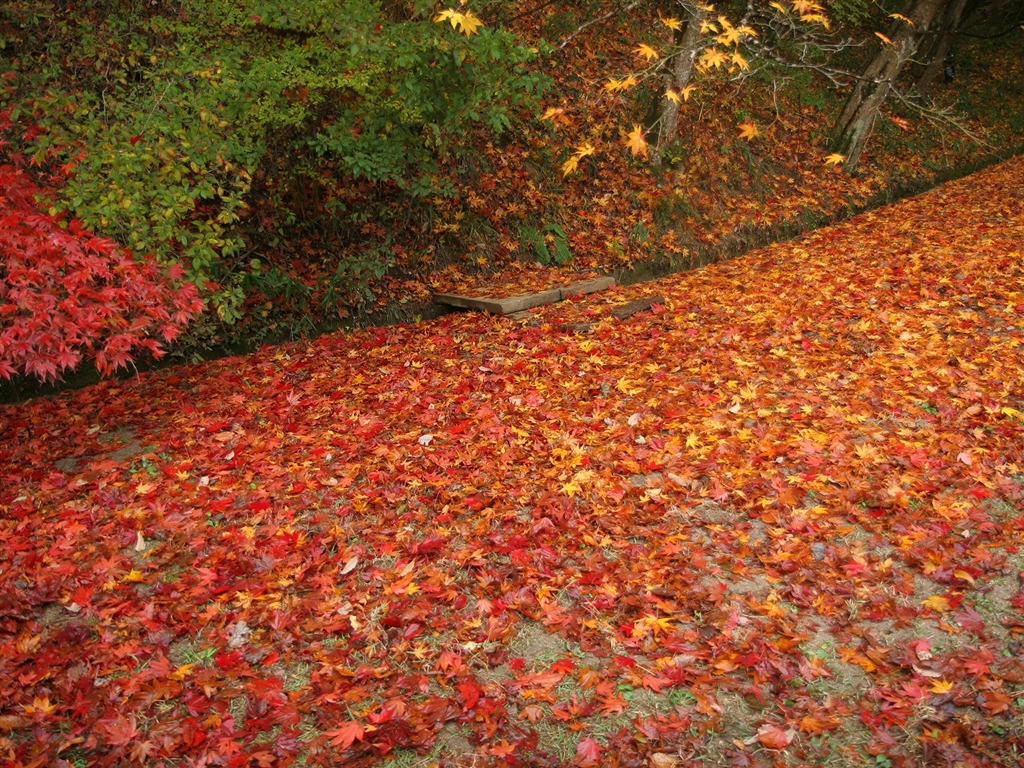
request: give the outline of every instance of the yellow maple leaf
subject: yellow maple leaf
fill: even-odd
[[[951,607],[948,600],[944,596],[938,595],[933,595],[922,601],[922,606],[935,610],[939,612],[947,612]]]
[[[953,682],[943,679],[934,681],[929,687],[931,692],[938,694],[945,694],[952,690],[954,686]]]
[[[741,38],[741,35],[738,29],[734,27],[730,27],[714,38],[716,42],[725,45],[733,45],[739,42]]]
[[[914,26],[914,22],[909,18],[902,14],[898,13],[890,13],[889,17],[896,20],[902,21],[911,26]]]
[[[643,130],[640,125],[634,124],[633,129],[628,135],[627,145],[630,151],[633,156],[640,156],[647,157],[648,153],[648,143],[645,138]]]
[[[821,5],[813,0],[793,0],[793,8],[802,16],[809,13],[821,12],[823,10]]]
[[[893,45],[892,40],[885,35],[880,32],[875,32],[875,34],[884,44],[892,46]]]
[[[787,14],[789,9],[788,9],[780,3],[773,1],[769,3],[769,6],[774,8],[784,14]]]
[[[591,144],[587,143],[577,147],[575,152],[562,166],[563,178],[578,170],[578,162],[584,157],[594,154],[595,150]]]
[[[483,26],[483,22],[470,11],[460,12],[450,8],[441,12],[435,17],[434,21],[438,23],[449,22],[453,28],[465,35],[470,36],[478,31],[479,27]]]
[[[740,42],[744,37],[753,32],[751,28],[744,25],[735,28],[726,16],[718,16],[718,23],[722,32],[714,39],[718,42],[725,45],[734,45]]]
[[[730,57],[734,65],[740,69],[745,70],[749,69],[749,65],[746,59],[738,52],[734,51]]]
[[[642,57],[649,61],[660,58],[658,52],[650,46],[645,44],[640,44],[633,52]]]
[[[750,122],[746,122],[741,124],[738,126],[740,130],[739,137],[748,141],[760,135],[760,131],[754,123]]]
[[[454,29],[458,23],[453,19],[457,16],[462,16],[457,11],[449,8],[439,13],[434,19],[435,23],[442,23],[447,20],[451,22]]]
[[[627,395],[634,395],[642,391],[640,387],[633,386],[633,382],[624,377],[619,379],[615,386],[615,388]]]
[[[562,485],[560,491],[571,498],[581,493],[582,489],[578,483],[574,479]]]
[[[702,71],[706,71],[710,69],[717,69],[725,65],[729,60],[725,53],[716,48],[708,48],[703,51],[697,65]]]
[[[824,160],[825,165],[836,166],[840,165],[845,162],[846,158],[845,155],[837,153],[832,153],[826,157],[825,162]]]
[[[581,145],[576,148],[576,156],[580,158],[590,155],[594,154],[596,150],[590,143],[586,143]]]
[[[693,92],[697,90],[696,86],[688,85],[678,90],[678,91],[670,89],[666,91],[665,96],[670,100],[678,104],[684,101],[688,101]]]
[[[168,679],[176,681],[183,681],[192,671],[196,665],[194,664],[183,664],[172,672],[168,674]]]
[[[475,16],[472,12],[467,10],[463,15],[461,32],[467,36],[470,36],[476,33],[483,24],[481,20]]]
[[[678,18],[672,17],[669,18],[659,17],[662,24],[673,30],[680,31],[682,30],[682,25]]]
[[[627,90],[637,84],[638,82],[636,78],[632,76],[629,76],[621,80],[614,78],[609,78],[609,81],[605,84],[604,89],[610,92],[615,92]]]

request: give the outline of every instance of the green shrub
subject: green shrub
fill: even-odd
[[[567,234],[561,226],[555,223],[546,223],[539,228],[527,227],[521,228],[520,246],[522,250],[533,255],[539,263],[548,266],[565,264],[572,260],[572,255]]]
[[[435,3],[368,0],[256,0],[243,6],[229,0],[186,0],[176,3],[118,3],[95,1],[55,6],[52,14],[40,14],[30,3],[12,3],[0,12],[0,33],[15,76],[8,103],[20,105],[17,139],[36,162],[72,171],[53,209],[65,210],[96,231],[168,262],[181,262],[190,278],[208,287],[223,322],[238,318],[245,300],[244,285],[270,284],[268,273],[250,278],[252,249],[286,241],[296,225],[306,233],[337,234],[344,229],[349,240],[329,282],[333,291],[349,283],[362,291],[366,277],[386,270],[388,260],[368,266],[366,260],[383,251],[369,240],[380,235],[386,222],[374,221],[374,204],[384,196],[423,201],[456,193],[462,159],[480,137],[496,137],[511,128],[521,107],[532,105],[545,81],[524,66],[537,55],[506,31],[486,25],[470,36],[433,19]]]

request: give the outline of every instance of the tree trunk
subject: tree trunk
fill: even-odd
[[[958,32],[965,8],[968,0],[954,0],[947,8],[943,21],[930,45],[924,57],[924,68],[916,84],[917,90],[924,90],[933,84],[944,71],[953,43]]]
[[[701,25],[708,15],[708,11],[701,7],[687,8],[687,16],[684,28],[675,34],[675,44],[676,50],[671,60],[671,75],[666,78],[666,91],[670,88],[681,90],[687,86],[693,73],[697,53],[701,36]],[[658,121],[659,131],[651,163],[656,167],[661,165],[663,150],[675,138],[678,128],[680,104],[663,94],[663,104]]]
[[[895,80],[915,53],[921,37],[925,33],[942,10],[954,0],[916,0],[909,14],[912,25],[901,22],[891,36],[891,44],[885,44],[868,66],[854,88],[833,130],[832,150],[845,156],[844,166],[847,172],[853,172],[857,165],[880,109],[893,86]]]

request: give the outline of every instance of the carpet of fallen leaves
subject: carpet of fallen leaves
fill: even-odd
[[[331,336],[202,365],[167,370],[0,409],[0,760],[15,765],[338,766],[651,765],[1015,766],[1024,756],[1024,211],[1024,159],[1018,159],[888,208],[700,271],[541,308],[524,320],[461,313],[430,323]],[[616,321],[609,306],[646,295],[665,298],[650,311]]]

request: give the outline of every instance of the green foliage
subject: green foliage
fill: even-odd
[[[791,76],[791,80],[786,87],[796,93],[801,105],[809,106],[822,111],[828,108],[828,94],[822,87],[817,87],[812,73],[807,70],[795,70]]]
[[[59,198],[51,204],[138,251],[183,264],[190,278],[209,286],[221,321],[232,322],[242,313],[246,286],[273,284],[271,272],[252,274],[249,250],[285,240],[291,225],[335,233],[344,228],[350,242],[381,231],[371,207],[380,190],[418,200],[456,194],[462,161],[478,139],[498,136],[511,128],[521,107],[532,105],[545,81],[524,66],[537,55],[504,30],[486,25],[469,37],[433,20],[434,3],[367,0],[259,0],[243,5],[226,0],[115,4],[95,0],[61,7],[50,17],[29,3],[15,3],[0,12],[0,37],[12,59],[15,83],[9,98],[22,106],[20,119],[33,160],[73,171]],[[381,251],[372,247],[338,249],[356,256],[338,264],[329,285],[363,287],[367,277],[387,270],[388,259],[367,266]],[[305,192],[320,190],[314,206]]]
[[[870,0],[831,0],[826,5],[828,15],[837,22],[857,26],[863,25],[877,15],[880,4]]]
[[[350,255],[339,262],[333,273],[321,281],[322,303],[327,306],[337,305],[354,296],[361,303],[374,301],[376,297],[372,289],[373,283],[384,275],[394,262],[393,256],[390,251],[384,248],[376,248],[367,251]]]
[[[521,230],[521,249],[532,252],[538,262],[544,265],[560,265],[568,263],[572,259],[572,255],[567,235],[563,228],[555,223],[547,223],[539,228],[525,227]]]
[[[699,214],[684,192],[676,189],[667,194],[657,198],[652,212],[656,231],[662,232],[684,229],[688,222],[698,219]]]

